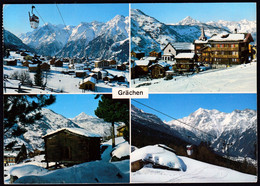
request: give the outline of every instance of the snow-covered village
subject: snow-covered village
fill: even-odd
[[[136,88],[141,87],[148,87],[150,92],[235,92],[247,92],[256,93],[256,63],[257,59],[256,54],[256,21],[249,21],[244,19],[236,22],[227,20],[211,21],[205,23],[194,19],[188,16],[177,23],[168,24],[161,22],[154,17],[152,17],[139,9],[131,9],[131,86]]]
[[[129,121],[129,100],[112,100],[111,95],[103,95],[98,98],[93,95],[82,94],[81,97],[84,101],[78,98],[79,95],[44,95],[31,96],[21,95],[5,95],[4,116],[4,183],[105,183],[129,183],[129,148],[130,150],[128,125]],[[69,103],[72,110],[69,113],[76,113],[76,117],[70,118],[65,117],[68,113],[63,111],[64,103],[62,101],[70,99]],[[71,107],[79,102],[90,105],[86,108],[79,106],[81,109]],[[115,104],[119,110],[115,112],[108,112]],[[105,108],[105,113],[102,112]]]
[[[9,29],[11,22],[6,22],[12,13],[12,8],[18,8],[20,12],[18,16],[23,13],[26,19],[28,15],[27,11],[36,17],[36,11],[48,5],[34,6],[30,7],[29,3],[28,5],[9,5],[4,12],[4,32],[3,36],[4,52],[3,66],[4,80],[4,93],[73,93],[96,92],[112,92],[112,87],[129,87],[129,20],[128,16],[114,14],[111,19],[106,22],[99,22],[98,17],[91,22],[83,22],[90,19],[82,17],[78,20],[75,19],[79,18],[75,16],[74,20],[81,23],[77,25],[66,25],[61,22],[56,24],[49,20],[45,22],[38,17],[36,21],[30,18],[30,22],[26,21],[27,26],[31,25],[31,31],[25,32],[13,33]],[[54,12],[49,13],[60,17],[56,9]],[[64,9],[57,9],[64,12],[69,8],[63,5]],[[128,12],[128,6],[125,5],[121,7]],[[55,4],[49,7],[55,9]]]

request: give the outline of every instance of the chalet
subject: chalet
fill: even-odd
[[[137,58],[139,60],[145,56],[145,53],[143,52],[133,52],[132,50],[131,54],[131,58]]]
[[[88,77],[84,79],[82,85],[81,83],[79,88],[85,90],[90,90],[95,91],[95,86],[97,82],[97,80],[93,77],[89,76],[91,77]]]
[[[117,65],[116,69],[117,67],[117,70],[125,71],[126,69],[126,65],[122,64],[118,64],[120,65]]]
[[[156,57],[158,59],[162,58],[161,57],[161,52],[153,50],[154,51],[149,52],[149,56],[152,57]]]
[[[17,60],[15,59],[3,59],[4,63],[4,65],[11,66],[16,66],[17,64]]]
[[[117,129],[117,137],[119,137],[123,136],[123,134],[126,129],[126,125],[121,125],[123,126],[119,126]]]
[[[112,60],[108,60],[109,64],[111,67],[115,67],[117,63],[116,62],[114,59],[110,59]]]
[[[156,63],[158,59],[157,57],[153,57],[149,56],[150,57],[146,57],[142,59],[149,61],[149,64]]]
[[[178,55],[180,53],[190,53],[194,51],[194,47],[193,43],[181,42],[179,43],[168,43],[163,49],[163,51],[162,60],[169,61],[173,61],[176,55]]]
[[[15,164],[19,163],[27,158],[27,151],[25,146],[23,143],[23,145],[16,147],[15,147],[11,149],[5,149],[4,152],[4,166],[14,165]]]
[[[54,65],[56,67],[63,67],[63,61],[59,60],[55,60]]]
[[[36,72],[38,68],[38,64],[29,64],[28,69],[30,72]]]
[[[75,64],[74,67],[76,70],[84,70],[84,64]]]
[[[151,77],[153,78],[157,78],[155,79],[165,77],[167,69],[168,71],[169,69],[169,65],[165,62],[159,62],[154,64],[153,64],[150,66],[149,67],[150,73],[151,71]]]
[[[102,69],[98,68],[95,68],[91,71],[97,75],[97,79],[102,79],[102,72],[101,74]]]
[[[21,64],[25,67],[29,67],[30,64],[33,64],[33,62],[29,60],[25,61]]]
[[[57,59],[53,58],[50,60],[50,65],[54,65],[56,60]]]
[[[100,136],[89,132],[84,129],[76,128],[61,128],[42,137],[45,143],[45,159],[47,163],[47,169],[49,166],[49,162],[53,162],[67,164],[76,164],[90,161],[99,160],[100,158]]]
[[[195,53],[180,53],[175,57],[176,61],[176,71],[181,73],[185,72],[189,72],[194,71],[195,67],[195,63],[194,63],[196,59],[196,57]]]
[[[114,80],[120,82],[125,82],[125,76],[123,75],[118,75],[114,77]]]
[[[93,77],[93,78],[97,79],[97,74],[93,73],[91,73],[90,72],[89,77]]]
[[[105,60],[101,60],[103,61],[94,61],[95,67],[96,68],[110,68],[110,64],[109,61]]]
[[[101,79],[102,79],[108,75],[108,72],[104,70],[102,70],[100,71],[101,75]]]
[[[40,65],[40,66],[43,71],[49,71],[50,69],[50,65],[48,63],[44,62]]]
[[[75,72],[75,76],[78,77],[80,77],[81,78],[86,76],[86,72],[83,70],[76,70]]]
[[[204,29],[205,28],[201,27],[201,36],[198,38],[200,39],[194,40],[193,45],[194,43],[194,51],[195,53],[198,57],[197,61],[200,62],[206,62],[210,63],[211,61],[211,53],[210,46],[208,42],[207,37],[205,35]]]
[[[113,82],[112,81],[114,80],[114,76],[110,75],[109,75],[105,77],[104,76],[103,81]]]
[[[249,62],[249,43],[254,41],[250,33],[237,33],[235,30],[235,33],[231,34],[216,34],[211,37],[208,41],[211,46],[212,56],[212,62],[214,66],[215,67],[219,67],[242,64],[245,63]]]
[[[134,63],[134,72],[136,77],[142,76],[143,75],[147,75],[149,71],[148,67],[151,63],[147,60],[136,60]]]

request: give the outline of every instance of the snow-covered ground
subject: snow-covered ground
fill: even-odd
[[[226,69],[215,69],[209,70],[192,75],[188,76],[177,76],[170,80],[164,80],[164,78],[159,79],[155,79],[148,81],[139,81],[139,79],[135,79],[131,80],[131,87],[145,87],[149,88],[149,92],[192,92],[197,93],[195,92],[208,93],[212,92],[233,93],[256,93],[256,81],[257,77],[256,73],[257,69],[257,62],[250,62],[252,63],[230,67]],[[149,84],[151,85],[144,85]]]
[[[47,87],[45,90],[39,89],[41,88],[33,87],[21,86],[22,89],[24,89],[25,93],[42,93],[46,94],[55,92],[64,93],[94,93],[91,91],[79,89],[80,82],[81,84],[83,80],[82,78],[75,77],[75,75],[70,75],[61,73],[61,71],[65,71],[68,70],[68,63],[64,63],[62,67],[57,67],[51,66],[49,72],[47,72]],[[17,93],[17,90],[19,82],[18,80],[9,79],[12,74],[16,71],[20,72],[23,71],[28,71],[28,67],[23,67],[21,61],[23,61],[22,57],[14,52],[10,52],[10,58],[18,59],[17,66],[8,66],[4,65],[4,74],[9,76],[9,78],[4,82],[4,86],[9,87],[9,88],[3,90],[4,93]],[[123,75],[127,80],[127,82],[122,82],[106,83],[102,80],[98,80],[96,87],[96,92],[107,92],[111,93],[113,87],[121,87],[123,88],[128,87],[129,77],[129,71],[120,71],[116,69],[108,69],[109,74],[116,75]],[[31,80],[34,82],[34,72],[29,72]],[[44,76],[44,84],[46,80],[46,72],[43,72]]]
[[[4,180],[5,184],[9,184],[11,174],[19,178],[15,183],[129,183],[129,159],[121,161],[114,162],[110,162],[112,149],[111,140],[110,141],[103,143],[109,146],[102,155],[102,159],[98,161],[87,162],[70,167],[53,170],[49,170],[45,169],[46,163],[41,161],[44,160],[44,155],[40,155],[26,160],[22,163],[10,166],[4,167],[4,173],[5,175]],[[120,138],[116,138],[116,150],[114,153],[118,155],[129,155],[129,148],[124,148],[128,142],[124,141],[123,137],[118,137]],[[51,165],[55,165],[52,162]]]
[[[206,163],[182,156],[178,156],[164,149],[156,148],[153,146],[146,146],[131,153],[131,162],[133,162],[140,158],[143,159],[148,157],[148,155],[161,164],[167,165],[171,165],[175,163],[181,164],[181,169],[180,171],[160,169],[156,168],[152,168],[150,165],[146,165],[141,169],[135,172],[131,172],[131,182],[134,183],[196,183],[212,183],[217,182],[221,183],[226,182],[257,182],[257,176],[247,174],[243,173],[230,169]],[[152,151],[150,147],[154,147]]]

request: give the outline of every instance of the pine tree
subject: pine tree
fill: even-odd
[[[112,95],[102,95],[97,108],[95,111],[96,116],[100,117],[98,118],[102,118],[107,122],[111,122],[112,126],[112,147],[115,147],[115,139],[114,126],[115,122],[124,122],[126,125],[126,127],[128,131],[129,123],[129,100],[127,99],[112,99]],[[128,134],[125,134],[125,139],[129,139],[129,131]],[[128,132],[123,132],[126,133]]]
[[[4,117],[3,121],[4,129],[4,134],[8,133],[15,137],[19,136],[25,133],[26,131],[25,126],[27,126],[42,118],[41,112],[40,112],[42,108],[52,104],[54,103],[56,99],[55,96],[51,95],[4,95]]]
[[[35,85],[40,86],[44,85],[43,84],[43,76],[42,71],[40,65],[41,64],[38,64],[36,74],[34,75],[34,79]]]

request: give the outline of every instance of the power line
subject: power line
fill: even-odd
[[[202,130],[188,124],[184,122],[169,115],[160,111],[149,106],[138,101],[134,99],[131,99],[134,101],[142,105],[155,111],[160,113],[161,114],[162,114],[179,122],[185,125],[195,129],[205,134],[214,138],[218,137],[216,136],[215,136],[204,131],[202,131]]]

